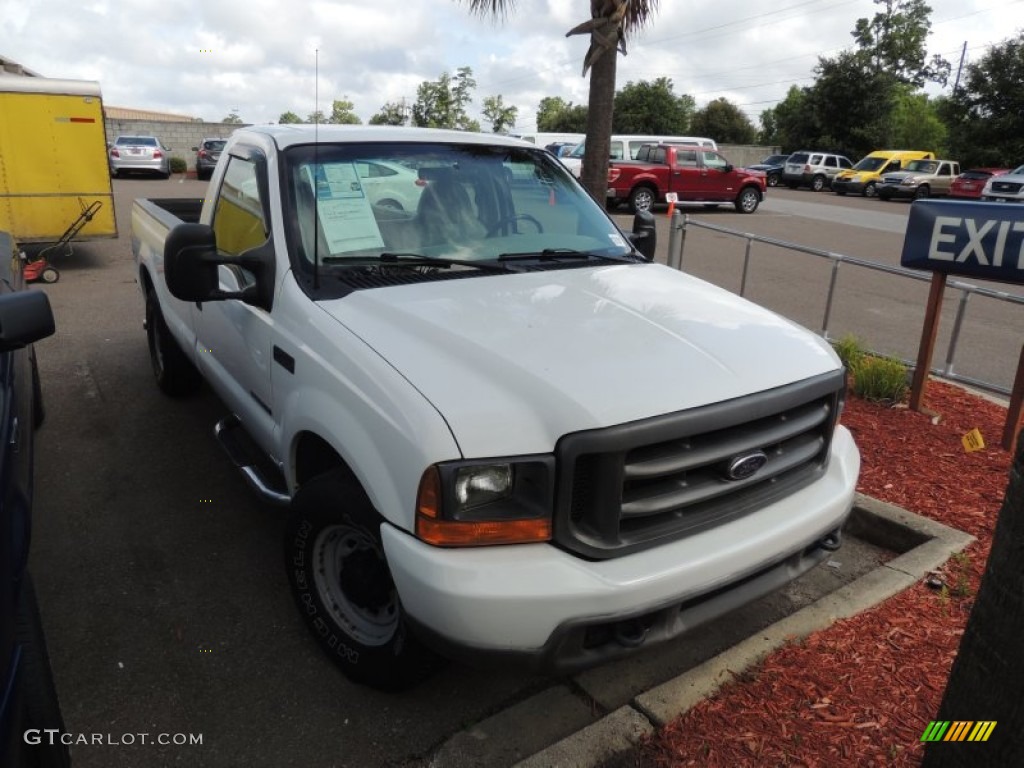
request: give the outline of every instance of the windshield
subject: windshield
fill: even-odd
[[[409,143],[297,146],[285,152],[286,197],[297,215],[285,217],[294,266],[309,274],[315,257],[322,271],[369,263],[385,254],[414,258],[496,263],[504,254],[558,251],[571,251],[601,259],[631,259],[632,249],[616,226],[559,163],[543,150],[490,145]],[[549,260],[553,268],[569,260]]]
[[[904,170],[913,173],[925,173],[930,174],[935,172],[938,166],[937,162],[926,160],[916,160],[908,163]]]
[[[582,141],[574,148],[568,156],[574,158],[581,158],[584,156],[585,148],[585,141]]]
[[[853,166],[853,170],[860,171],[876,171],[888,162],[885,158],[868,156],[862,159],[857,164]]]

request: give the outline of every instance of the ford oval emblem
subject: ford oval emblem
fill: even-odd
[[[729,460],[726,470],[726,478],[732,481],[737,481],[746,479],[757,473],[767,462],[768,458],[765,451],[757,450],[735,456]]]

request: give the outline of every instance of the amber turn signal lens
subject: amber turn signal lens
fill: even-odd
[[[430,466],[423,474],[420,481],[417,494],[417,519],[424,517],[436,520],[440,518],[441,492],[441,484],[440,475],[436,466]]]
[[[445,521],[422,515],[417,516],[416,530],[417,536],[427,543],[437,546],[473,546],[538,542],[551,540],[551,520],[545,519],[475,522],[463,521]]]

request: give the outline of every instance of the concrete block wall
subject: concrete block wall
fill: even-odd
[[[206,138],[227,138],[236,129],[245,126],[230,124],[201,122],[161,121],[130,119],[116,119],[106,118],[105,123],[108,142],[112,142],[119,135],[139,135],[156,136],[169,148],[171,157],[180,157],[186,161],[189,171],[195,171],[195,153],[191,150]]]
[[[729,162],[736,166],[742,167],[759,163],[765,158],[773,154],[781,154],[781,148],[777,146],[739,145],[723,144],[719,143],[719,149]]]

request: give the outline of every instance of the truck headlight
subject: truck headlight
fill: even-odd
[[[916,186],[920,183],[918,180],[912,177],[907,177],[902,181],[902,185],[907,186]]]
[[[540,456],[501,460],[444,462],[430,466],[422,475],[417,495],[416,534],[423,541],[438,546],[472,546],[546,541],[551,540],[554,484],[554,457]]]

